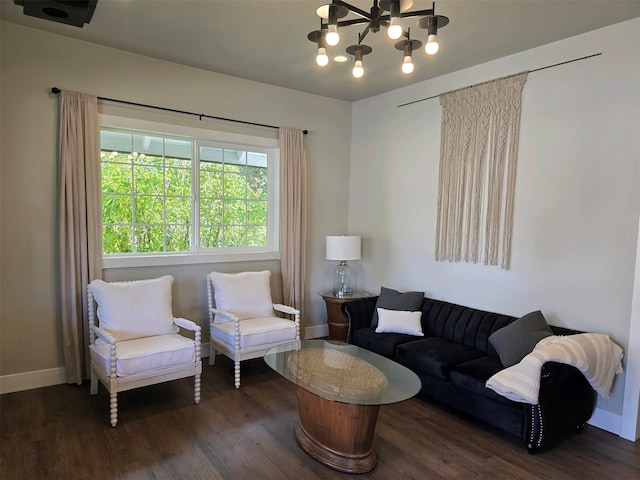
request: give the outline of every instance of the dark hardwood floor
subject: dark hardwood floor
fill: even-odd
[[[231,362],[219,356],[215,367],[204,366],[201,404],[194,405],[192,381],[186,379],[119,394],[119,423],[115,429],[109,425],[108,396],[102,386],[98,396],[90,397],[88,384],[81,386],[62,385],[2,395],[0,399],[1,459],[0,475],[3,480],[62,479],[340,479],[355,476],[335,471],[316,462],[299,448],[293,434],[297,413],[294,387],[269,369],[261,359],[244,362],[241,390],[234,390]],[[519,440],[459,416],[418,397],[401,403],[381,407],[374,443],[380,461],[372,472],[356,476],[369,479],[581,479],[640,479],[640,442],[633,443],[591,426],[549,451],[531,456]]]

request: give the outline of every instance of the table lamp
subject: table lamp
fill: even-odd
[[[361,236],[326,236],[326,260],[337,260],[340,262],[337,266],[334,277],[333,295],[339,298],[347,297],[353,294],[352,284],[351,286],[352,276],[351,268],[347,263],[348,260],[359,260],[361,257]]]

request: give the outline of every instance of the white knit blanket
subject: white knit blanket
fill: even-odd
[[[593,388],[604,398],[608,398],[615,375],[622,372],[623,350],[605,334],[584,333],[566,336],[550,336],[543,339],[537,344],[532,352],[523,358],[521,362],[500,371],[488,379],[486,386],[504,397],[519,402],[534,404],[538,404],[538,399],[542,366],[545,362],[552,361],[572,365],[582,372]]]

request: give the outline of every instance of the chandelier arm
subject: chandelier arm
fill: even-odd
[[[360,44],[364,39],[370,30],[370,24],[366,26],[366,27],[363,31],[363,32],[358,35],[358,44]]]
[[[350,26],[355,25],[367,23],[370,23],[371,21],[367,19],[363,19],[357,18],[359,19],[342,20],[337,22],[337,26],[340,27]]]
[[[346,8],[355,14],[360,16],[370,21],[374,19],[370,13],[360,9],[348,3],[341,0],[333,0],[332,3],[333,4],[342,6]]]
[[[409,12],[405,12],[400,14],[400,18],[405,18],[419,16],[425,16],[434,15],[434,10],[433,8],[431,9],[424,10]]]

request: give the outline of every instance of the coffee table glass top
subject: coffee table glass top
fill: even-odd
[[[359,347],[341,342],[326,340],[305,340],[280,344],[269,350],[264,357],[265,362],[275,371],[298,386],[325,399],[349,404],[364,405],[379,405],[400,402],[417,394],[421,387],[421,382],[417,375],[407,368],[389,359]]]

